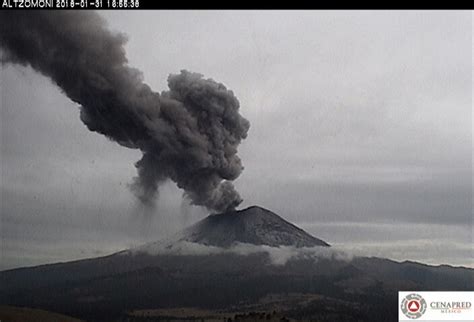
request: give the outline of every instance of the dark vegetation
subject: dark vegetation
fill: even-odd
[[[40,308],[90,321],[163,321],[163,316],[139,316],[129,314],[135,310],[160,309],[187,307],[203,308],[213,311],[241,312],[242,316],[228,316],[235,321],[247,321],[249,312],[277,312],[280,318],[317,321],[397,321],[397,290],[473,290],[474,269],[446,267],[436,267],[410,262],[400,263],[380,258],[356,258],[349,262],[333,260],[294,260],[280,266],[271,265],[268,257],[261,254],[243,256],[228,254],[201,256],[162,256],[134,255],[123,253],[101,258],[0,272],[0,300],[2,304]],[[206,318],[196,317],[197,322]],[[216,321],[222,321],[222,316]]]

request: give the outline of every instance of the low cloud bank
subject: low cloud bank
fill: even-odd
[[[244,256],[253,254],[266,253],[270,260],[271,264],[276,265],[285,265],[288,261],[296,259],[312,259],[316,261],[320,259],[330,259],[348,261],[352,260],[353,256],[347,252],[331,247],[303,247],[299,248],[292,246],[285,246],[273,247],[265,245],[258,245],[243,243],[235,243],[232,247],[225,248],[184,241],[181,241],[170,244],[166,243],[158,243],[146,245],[130,251],[135,254],[144,253],[151,255],[184,255],[199,256],[221,254],[235,254]]]

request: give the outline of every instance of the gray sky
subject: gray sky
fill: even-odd
[[[198,72],[225,84],[240,100],[242,113],[251,123],[249,135],[238,150],[246,169],[235,183],[244,200],[242,207],[256,204],[268,208],[330,243],[358,253],[426,262],[473,266],[472,183],[472,12],[363,12],[299,11],[239,12],[108,11],[102,13],[113,30],[126,33],[129,38],[126,48],[130,64],[143,71],[146,82],[157,91],[167,89],[167,75],[185,69]],[[1,259],[0,269],[101,255],[145,242],[159,239],[205,216],[205,210],[187,205],[181,198],[182,193],[170,182],[161,187],[156,213],[151,214],[137,205],[127,186],[136,174],[133,164],[140,158],[140,152],[124,148],[87,129],[80,120],[78,107],[61,93],[48,79],[28,68],[8,65],[1,69]]]

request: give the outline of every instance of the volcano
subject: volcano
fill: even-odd
[[[242,210],[234,210],[219,214],[210,215],[202,220],[184,230],[165,242],[170,245],[183,241],[211,246],[226,248],[239,243],[258,245],[265,245],[273,247],[285,246],[304,247],[311,247],[320,246],[329,247],[330,245],[324,241],[313,236],[269,210],[256,206],[252,206]]]
[[[324,241],[313,236],[266,209],[255,206],[240,210],[235,210],[209,216],[170,238],[103,257],[17,269],[0,272],[0,318],[2,314],[2,305],[36,308],[55,312],[90,321],[158,321],[168,320],[197,321],[232,320],[243,312],[278,312],[295,320],[391,322],[397,321],[397,298],[399,290],[460,291],[471,291],[474,278],[474,270],[469,268],[429,265],[406,261],[402,263],[383,258],[338,256],[337,250]],[[274,262],[275,256],[283,256],[286,261]],[[260,321],[251,315],[246,321]],[[193,251],[176,251],[187,247]],[[245,248],[259,251],[237,251]],[[287,252],[301,254],[289,257]]]

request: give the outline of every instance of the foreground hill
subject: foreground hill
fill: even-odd
[[[55,322],[81,322],[81,320],[69,317],[64,315],[37,309],[23,308],[7,306],[0,306],[0,321],[15,322],[36,322],[40,321]]]

